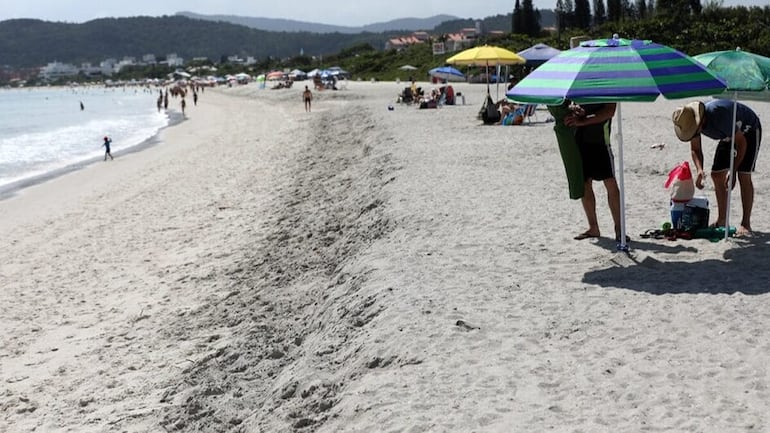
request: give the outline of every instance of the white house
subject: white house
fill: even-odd
[[[70,77],[78,75],[79,70],[76,66],[55,61],[41,68],[40,75],[45,81],[51,81],[65,77]]]
[[[184,64],[184,60],[175,53],[171,53],[166,56],[165,64],[166,63],[170,67],[182,67]]]

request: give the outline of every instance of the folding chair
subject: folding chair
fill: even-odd
[[[525,104],[517,109],[515,112],[516,115],[520,115],[524,119],[526,119],[527,123],[531,125],[531,118],[534,117],[536,118],[536,112],[537,104]]]

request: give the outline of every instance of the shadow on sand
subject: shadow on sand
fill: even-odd
[[[714,259],[692,262],[664,261],[654,258],[648,254],[674,254],[684,252],[697,253],[698,248],[679,244],[670,246],[652,241],[631,243],[632,250],[630,254],[617,253],[610,261],[609,265],[587,272],[583,278],[583,282],[604,287],[620,288],[659,295],[666,294],[727,294],[740,293],[751,295],[770,293],[770,266],[766,266],[770,254],[770,234],[755,233],[752,237],[733,241],[732,247],[726,250],[721,260]],[[608,249],[614,247],[614,241],[606,240],[613,243]]]

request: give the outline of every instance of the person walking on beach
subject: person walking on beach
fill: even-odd
[[[181,108],[183,115],[185,114],[186,102],[184,98],[182,98],[181,101]]]
[[[308,86],[306,85],[303,93],[303,97],[305,110],[306,112],[310,112],[311,110],[311,103],[313,96],[311,91],[310,91]]]
[[[584,193],[581,200],[588,224],[588,230],[574,237],[575,240],[600,237],[600,232],[596,210],[596,200],[593,188],[593,181],[603,181],[607,194],[608,203],[613,221],[616,241],[620,241],[620,192],[614,173],[614,158],[610,145],[610,132],[611,120],[615,113],[616,104],[612,103],[597,104],[575,105],[571,108],[573,112],[565,118],[565,125],[576,128],[575,138],[582,161],[584,184]]]
[[[109,156],[110,160],[114,159],[112,155],[111,154],[111,150],[110,146],[112,140],[107,136],[105,136],[103,145],[105,148],[105,152],[104,161],[106,161],[108,156]]]
[[[677,138],[683,142],[690,142],[691,154],[696,170],[695,185],[699,190],[704,188],[704,176],[702,142],[701,135],[718,141],[711,168],[711,176],[716,194],[718,213],[717,220],[711,226],[720,227],[726,225],[727,199],[728,188],[734,188],[736,176],[740,186],[743,216],[735,234],[745,236],[751,233],[751,215],[754,197],[754,188],[752,178],[761,142],[762,130],[760,120],[756,113],[748,107],[737,102],[735,123],[733,123],[733,101],[726,99],[716,99],[705,103],[697,101],[678,108],[673,112],[672,119]],[[732,142],[733,126],[735,130],[733,172],[729,173]]]

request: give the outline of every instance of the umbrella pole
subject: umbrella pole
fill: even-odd
[[[732,134],[730,144],[730,162],[728,175],[729,183],[727,193],[725,216],[725,240],[727,241],[729,237],[731,198],[734,182],[738,181],[734,177],[734,167],[735,145],[736,126],[737,116],[737,105],[738,91],[736,90],[734,94],[733,107],[733,113]]]
[[[620,240],[617,249],[620,251],[628,252],[629,250],[626,240],[625,206],[624,170],[623,134],[622,133],[622,120],[621,103],[617,103],[617,127],[618,147],[619,161],[618,180],[620,200]]]

